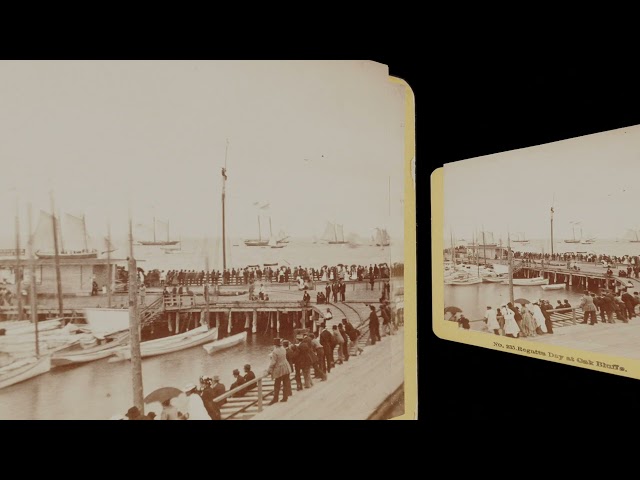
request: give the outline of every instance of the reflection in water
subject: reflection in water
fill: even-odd
[[[0,419],[109,419],[113,414],[125,413],[132,404],[131,365],[129,361],[109,363],[107,358],[95,362],[77,366],[58,367],[46,374],[0,390]],[[269,362],[268,355],[273,349],[272,335],[248,334],[247,343],[208,356],[202,347],[196,347],[180,352],[143,359],[142,366],[144,392],[149,393],[159,387],[172,386],[182,389],[187,383],[197,383],[201,375],[220,375],[222,383],[228,388],[233,381],[232,370],[238,368],[241,372],[244,364],[249,363],[256,374],[261,374],[267,367]],[[291,338],[283,333],[282,338]]]

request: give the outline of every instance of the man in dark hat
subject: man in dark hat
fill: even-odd
[[[230,387],[230,391],[244,384],[245,382],[244,377],[240,375],[240,373],[238,369],[234,369],[232,373],[236,381],[232,383]],[[243,395],[244,394],[243,390],[241,390],[235,394],[234,393],[234,397],[238,397]]]
[[[274,381],[274,390],[273,397],[269,405],[271,405],[279,401],[285,402],[286,402],[291,392],[290,379],[291,370],[286,357],[286,352],[282,345],[281,338],[274,338],[274,348],[271,354],[271,360],[268,371]],[[282,399],[279,400],[279,394],[282,385],[283,389]]]
[[[141,414],[140,410],[135,406],[134,406],[130,408],[129,409],[126,415],[126,416],[128,420],[143,420],[144,418]]]

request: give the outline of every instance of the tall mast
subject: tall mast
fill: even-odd
[[[156,219],[154,215],[153,220],[153,241],[156,242]]]
[[[20,243],[20,236],[19,232],[20,228],[19,217],[19,202],[17,197],[16,199],[15,229],[16,241],[16,266],[15,277],[16,293],[18,301],[18,320],[22,320],[23,318],[22,288],[21,277],[21,266]]]
[[[272,231],[272,226],[271,217],[269,217],[269,226],[270,236],[270,240],[273,236]]]
[[[107,293],[108,307],[106,308],[111,308],[112,297],[111,296],[112,280],[113,274],[112,276],[111,259],[111,230],[110,221],[108,221],[107,230],[107,275],[108,279],[107,288]]]
[[[225,165],[222,171],[222,236],[222,241],[223,263],[223,271],[226,270],[226,233],[225,210],[226,186],[227,174],[226,172],[227,168],[227,159],[229,143],[228,139],[226,139],[225,158]]]
[[[553,222],[554,208],[553,204],[552,204],[550,212],[550,220],[551,240],[551,254],[552,258],[554,254],[554,247],[553,228]]]
[[[510,244],[510,236],[508,233],[508,252],[509,268],[508,272],[509,278],[509,289],[510,301],[513,305],[514,300],[513,283],[513,260],[512,262],[513,257]]]
[[[170,223],[168,219],[167,221],[167,242],[171,241],[170,240]]]
[[[261,227],[260,214],[258,214],[258,218],[259,234],[259,238],[260,242],[262,240],[261,233]]]
[[[336,229],[337,225],[335,221],[333,222],[334,230],[334,238],[336,243],[338,241],[337,236],[337,227]]]
[[[483,247],[483,261],[486,266],[487,261],[486,254],[486,245],[484,228],[482,225],[482,229]]]
[[[86,220],[86,216],[87,215],[83,214],[82,219],[83,224],[84,242],[84,246],[85,252],[88,252],[88,241],[87,237]]]
[[[30,275],[31,279],[30,283],[30,303],[31,321],[34,325],[35,339],[35,350],[36,356],[39,356],[39,340],[38,321],[36,301],[36,275],[35,260],[33,244],[32,221],[32,207],[29,203],[28,212],[29,241],[28,244],[29,248],[30,270]]]
[[[129,311],[130,345],[132,371],[133,403],[144,415],[144,407],[143,386],[141,362],[140,339],[140,333],[137,303],[137,273],[136,262],[134,258],[132,221],[131,212],[129,212],[129,257],[128,261],[129,275],[128,289],[129,291]]]
[[[53,235],[54,245],[54,254],[56,277],[57,287],[57,291],[59,315],[61,318],[63,315],[63,301],[61,277],[60,264],[59,252],[58,243],[58,227],[56,218],[55,213],[55,207],[54,202],[53,191],[51,191],[50,196],[52,220]]]

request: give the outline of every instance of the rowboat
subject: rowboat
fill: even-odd
[[[484,276],[486,277],[482,277],[482,281],[486,283],[501,283],[504,281],[504,277],[498,276]]]
[[[45,355],[39,358],[33,357],[18,360],[4,367],[0,368],[0,389],[10,386],[48,372],[51,368],[51,355]]]
[[[546,291],[547,290],[560,290],[565,288],[566,286],[565,284],[561,283],[561,284],[541,285],[541,288]]]
[[[513,286],[535,286],[548,285],[550,279],[539,277],[534,278],[512,279]],[[505,280],[501,283],[505,284],[509,284],[509,280]]]
[[[5,335],[8,336],[31,334],[35,333],[35,326],[30,322],[26,321],[25,323],[19,321],[20,325],[15,325],[10,322],[2,322],[1,328],[5,329]],[[57,329],[61,326],[61,319],[54,319],[41,322],[38,322],[38,329],[39,333]]]
[[[90,362],[106,358],[112,355],[115,350],[127,342],[129,337],[129,332],[125,331],[114,335],[113,338],[107,338],[107,343],[90,348],[84,348],[77,350],[71,350],[67,349],[57,352],[52,355],[52,365],[53,367]]]
[[[456,285],[460,286],[465,285],[469,285],[478,284],[483,282],[482,278],[477,277],[475,278],[471,278],[463,280],[450,280],[444,283],[447,285]]]
[[[235,346],[246,341],[247,335],[247,331],[241,333],[227,337],[223,339],[219,340],[203,345],[203,347],[208,354],[211,354],[222,350],[231,347]]]
[[[141,353],[141,357],[144,358],[171,353],[206,344],[211,342],[217,338],[218,333],[217,328],[213,328],[208,331],[206,326],[202,326],[188,332],[159,339],[142,342],[140,346]],[[112,357],[108,362],[113,362],[131,359],[131,354],[129,346],[117,347],[112,353]]]

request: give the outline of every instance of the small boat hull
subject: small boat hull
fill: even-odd
[[[63,351],[58,351],[52,355],[52,366],[55,367],[76,364],[86,363],[106,358],[114,354],[116,350],[128,341],[129,336],[128,332],[123,332],[112,341],[108,343],[90,348],[73,351],[67,349]]]
[[[482,280],[485,283],[502,283],[504,280],[504,278],[502,277],[483,277]]]
[[[263,241],[259,240],[248,240],[243,243],[247,246],[267,246],[269,245],[269,241],[267,240]]]
[[[244,332],[219,340],[203,345],[204,350],[209,354],[212,354],[220,351],[240,344],[245,342],[247,337],[247,332]]]
[[[546,291],[547,290],[561,290],[566,288],[566,285],[564,284],[553,284],[551,285],[541,285],[541,288]]]
[[[449,280],[445,281],[446,286],[447,285],[457,285],[455,286],[471,285],[483,283],[483,279],[481,278],[470,278],[472,279],[458,280]]]
[[[51,368],[51,355],[46,355],[38,359],[33,358],[33,361],[23,360],[13,363],[22,363],[16,368],[11,368],[12,365],[0,369],[0,389],[19,383],[39,375],[49,372]]]
[[[178,241],[139,241],[139,244],[145,246],[169,246],[176,245],[180,242]]]
[[[525,279],[513,279],[512,282],[514,286],[535,286],[548,285],[550,279],[542,278],[529,278]],[[509,280],[504,280],[502,284],[509,284]]]
[[[58,259],[96,259],[98,255],[98,252],[84,252],[80,253],[62,254],[63,253],[58,254]],[[36,252],[34,255],[40,259],[53,259],[56,257],[55,253]]]
[[[203,326],[189,332],[160,339],[144,342],[140,345],[141,357],[146,358],[171,353],[206,344],[211,342],[217,338],[218,332],[216,327],[208,330]],[[112,362],[123,360],[129,360],[131,357],[130,347],[118,347],[113,353],[113,357],[108,360]]]

